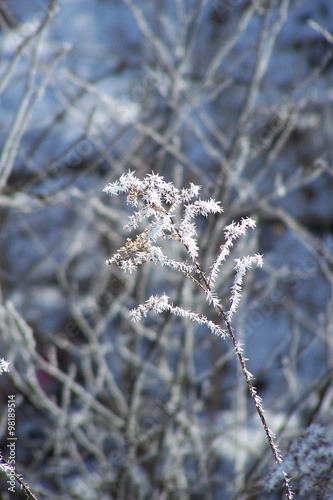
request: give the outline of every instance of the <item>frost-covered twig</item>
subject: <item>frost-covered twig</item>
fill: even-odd
[[[28,499],[37,500],[39,500],[37,498],[31,490],[27,483],[24,481],[21,475],[16,473],[12,466],[5,460],[0,451],[0,470],[1,470],[9,477],[14,475],[15,479],[26,494]]]
[[[6,140],[0,158],[0,187],[3,188],[7,181],[14,163],[15,158],[18,152],[18,147],[29,122],[33,109],[42,96],[56,64],[61,57],[67,52],[67,47],[64,47],[54,58],[50,66],[47,70],[38,84],[36,83],[38,79],[37,71],[40,64],[40,51],[43,40],[43,34],[48,22],[55,12],[56,1],[50,2],[50,8],[40,28],[36,32],[36,43],[32,55],[32,60],[27,78],[26,87],[22,97]]]
[[[221,245],[218,255],[211,266],[211,273],[207,276],[199,261],[199,248],[196,228],[193,219],[199,215],[206,216],[211,213],[219,214],[223,211],[219,203],[212,199],[205,201],[199,197],[200,187],[193,184],[187,189],[178,190],[172,183],[165,181],[163,177],[152,172],[142,180],[130,171],[118,180],[106,186],[103,191],[111,195],[126,194],[128,202],[136,211],[129,217],[130,221],[124,228],[127,232],[137,228],[145,221],[149,223],[135,239],[128,238],[125,245],[105,264],[116,264],[125,271],[132,272],[141,264],[149,261],[158,264],[170,266],[180,271],[188,277],[205,292],[207,300],[222,317],[226,330],[204,316],[172,304],[166,294],[151,296],[147,301],[131,311],[130,315],[133,321],[139,321],[151,311],[158,313],[168,312],[174,315],[187,318],[201,325],[206,325],[214,334],[231,339],[233,345],[250,393],[263,426],[272,452],[277,463],[282,463],[282,458],[275,442],[274,434],[269,427],[265,416],[262,401],[252,381],[253,377],[247,368],[246,362],[241,345],[237,339],[231,323],[232,314],[236,312],[241,295],[241,288],[245,272],[254,265],[263,266],[262,256],[258,254],[237,259],[235,267],[236,273],[231,292],[231,305],[229,311],[225,311],[214,288],[215,282],[222,264],[230,252],[235,240],[246,233],[247,229],[255,227],[255,221],[250,218],[243,219],[238,223],[233,222],[224,229],[225,243]],[[162,247],[155,245],[158,239],[170,239],[183,244],[189,259],[181,264],[166,256]],[[289,477],[283,472],[287,499],[293,498]]]

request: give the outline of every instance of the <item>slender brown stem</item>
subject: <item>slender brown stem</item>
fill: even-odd
[[[252,382],[252,375],[248,370],[246,364],[246,360],[243,354],[240,346],[232,327],[222,306],[218,304],[217,309],[222,317],[227,328],[228,334],[233,345],[244,375],[251,396],[253,400],[258,414],[263,425],[268,442],[276,462],[279,464],[283,462],[283,460],[275,443],[273,434],[269,427],[265,416],[261,398],[257,395],[257,390]],[[194,263],[204,283],[205,287],[199,284],[200,287],[206,291],[212,291],[210,284],[206,278],[204,273],[199,263],[196,260]],[[290,500],[293,498],[293,493],[290,486],[290,479],[284,471],[284,482],[286,490],[286,497]],[[187,245],[184,244],[185,248],[188,250]]]
[[[15,471],[12,471],[11,474],[14,475],[14,476],[16,480],[27,495],[27,497],[33,500],[38,500],[37,498],[32,492],[30,488],[21,478]],[[11,467],[3,457],[0,457],[0,463],[4,464],[5,467],[9,469],[11,468]]]

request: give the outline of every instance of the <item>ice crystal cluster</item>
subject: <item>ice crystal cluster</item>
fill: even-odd
[[[194,220],[199,214],[206,217],[210,214],[221,214],[223,210],[219,203],[213,199],[203,200],[199,197],[201,187],[191,183],[188,189],[178,189],[170,182],[166,182],[162,176],[154,173],[149,174],[141,181],[134,172],[130,172],[122,175],[119,180],[106,186],[103,191],[108,194],[113,195],[126,194],[128,203],[135,209],[134,214],[129,217],[129,223],[123,228],[127,231],[135,230],[145,221],[148,225],[134,238],[128,238],[126,242],[111,259],[107,260],[107,265],[116,264],[126,272],[135,271],[139,265],[149,261],[178,270],[201,287],[206,294],[208,302],[217,308],[221,305],[214,289],[214,285],[222,264],[230,252],[235,240],[246,233],[247,229],[255,227],[255,221],[250,218],[244,218],[238,223],[233,222],[224,229],[225,241],[221,246],[217,257],[210,269],[208,274],[204,273],[197,259],[199,255],[198,236]],[[171,313],[186,316],[195,321],[206,324],[210,330],[219,335],[226,335],[224,330],[208,321],[205,317],[172,305],[168,301],[168,297],[164,295],[152,297],[145,303],[131,313],[132,320],[140,320],[150,310],[161,312],[167,310]],[[230,320],[238,305],[241,295],[241,286],[246,270],[255,265],[262,266],[262,256],[257,254],[252,256],[247,256],[236,260],[236,275],[231,295],[231,305],[226,317]],[[171,239],[181,243],[184,247],[188,257],[185,262],[180,262],[168,257],[160,246],[156,245],[157,239]],[[181,209],[182,218],[177,217]]]
[[[9,369],[9,362],[7,362],[4,358],[0,358],[0,374],[2,374],[3,372],[7,372],[11,371]]]

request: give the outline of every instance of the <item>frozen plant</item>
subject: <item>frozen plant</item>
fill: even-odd
[[[133,171],[121,176],[118,181],[108,184],[102,192],[112,195],[126,194],[128,204],[135,209],[124,229],[128,231],[138,229],[144,221],[149,224],[136,237],[127,239],[125,244],[105,263],[109,265],[116,264],[123,270],[130,273],[136,270],[139,265],[150,262],[175,269],[191,280],[205,293],[207,301],[221,317],[223,326],[216,324],[205,316],[172,304],[166,294],[151,296],[145,303],[130,311],[131,321],[139,321],[151,311],[157,313],[168,312],[177,316],[182,316],[207,327],[214,334],[231,340],[249,390],[267,437],[272,452],[277,463],[282,464],[282,458],[274,440],[274,435],[268,426],[261,399],[252,381],[253,377],[247,367],[241,344],[238,340],[231,324],[232,315],[236,312],[241,296],[241,289],[244,275],[253,265],[262,266],[263,262],[262,256],[258,254],[235,259],[235,279],[231,289],[230,306],[226,312],[215,290],[215,283],[221,267],[230,253],[236,239],[245,234],[248,229],[255,227],[255,221],[249,217],[241,219],[238,223],[233,222],[224,228],[224,241],[219,248],[218,255],[206,273],[198,260],[199,254],[198,237],[194,218],[200,215],[206,217],[210,214],[220,214],[223,210],[219,203],[212,199],[205,201],[199,197],[200,187],[191,183],[188,189],[178,189],[170,182],[166,182],[163,177],[153,172],[140,181]],[[184,263],[168,257],[157,243],[158,239],[170,239],[180,243],[185,248],[187,259]],[[288,475],[282,470],[288,500],[293,498]]]
[[[322,500],[332,498],[333,492],[332,474],[333,464],[333,444],[332,439],[327,433],[326,429],[313,423],[303,434],[301,438],[292,444],[284,459],[283,468],[288,474],[292,476],[300,498],[313,498]],[[277,486],[278,480],[281,472],[280,463],[276,468],[271,477],[268,486],[270,490]]]
[[[15,480],[19,483],[21,488],[26,492],[27,498],[31,498],[33,500],[37,500],[37,498],[32,492],[29,487],[24,481],[21,475],[17,474],[14,467],[3,458],[1,450],[0,453],[0,470],[4,472],[9,478],[15,477]],[[9,366],[9,362],[4,359],[5,358],[0,358],[0,374],[6,372],[10,372]]]
[[[4,372],[9,372],[9,362],[4,359],[5,358],[0,358],[0,374],[2,374]]]
[[[3,457],[1,451],[0,452],[0,470],[4,472],[10,480],[11,482],[12,480],[13,476],[20,486],[21,489],[25,492],[26,496],[26,498],[33,500],[38,500],[37,498],[31,490],[29,486],[24,480],[22,476],[15,471],[15,466],[12,465],[7,462]],[[9,487],[9,491],[15,491],[14,486]]]

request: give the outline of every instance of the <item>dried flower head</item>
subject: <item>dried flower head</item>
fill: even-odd
[[[112,258],[107,261],[108,266],[116,262],[123,270],[131,272],[136,269],[138,265],[150,261],[175,268],[187,274],[193,271],[193,266],[188,263],[180,263],[168,258],[163,252],[161,248],[155,245],[156,241],[160,238],[165,239],[171,239],[182,243],[185,247],[190,258],[194,262],[198,254],[198,248],[196,227],[193,220],[196,216],[201,215],[206,216],[211,213],[221,213],[222,209],[219,203],[212,199],[205,201],[199,198],[200,187],[193,184],[187,189],[178,189],[171,183],[165,181],[163,177],[153,173],[147,175],[144,180],[138,179],[132,171],[122,175],[119,180],[106,186],[103,191],[111,195],[117,195],[123,193],[127,194],[127,203],[138,209],[129,218],[129,222],[124,228],[127,232],[136,229],[144,221],[148,221],[148,227],[134,239],[128,239],[125,245]],[[183,215],[180,221],[176,219],[176,213],[182,205]]]

